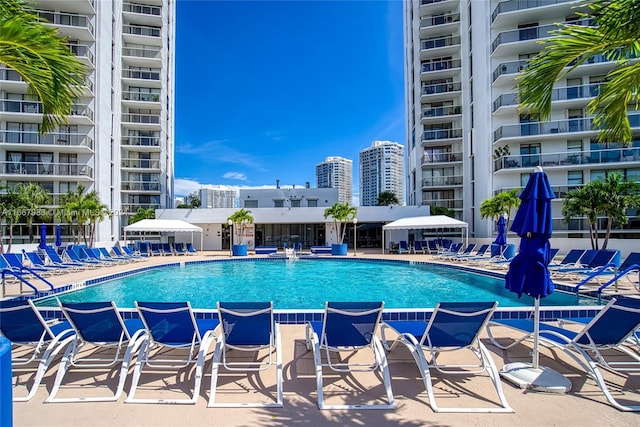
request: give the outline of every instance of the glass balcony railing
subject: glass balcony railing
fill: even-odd
[[[462,153],[458,152],[456,153],[438,153],[424,154],[422,157],[422,164],[444,163],[455,162],[462,162]]]
[[[73,176],[77,177],[82,176],[93,178],[93,171],[90,166],[74,163],[31,162],[22,162],[6,161],[0,163],[0,170],[2,174],[13,175],[22,175],[45,176],[49,175],[68,176]]]
[[[461,68],[461,60],[446,60],[448,61],[428,62],[422,63],[421,70],[422,73],[434,71],[439,71],[443,70]]]
[[[85,28],[94,36],[94,28],[88,16],[67,13],[63,13],[44,10],[35,11],[36,15],[52,24],[66,26]]]
[[[447,186],[459,186],[463,184],[463,176],[440,176],[438,177],[434,177],[426,178],[422,180],[422,187]]]
[[[522,60],[520,61],[516,61],[504,63],[500,64],[493,72],[493,82],[502,75],[511,74],[516,74],[523,70],[527,65],[527,60]],[[590,57],[584,61],[582,65],[589,64],[595,64],[611,62],[607,58],[602,55],[598,54]],[[571,67],[575,62],[569,64]]]
[[[600,130],[593,125],[593,118],[573,118],[568,120],[544,122],[529,122],[512,125],[503,126],[494,131],[494,143],[502,138],[507,138],[553,134],[592,131],[596,131]],[[632,128],[640,127],[640,113],[636,114],[628,114],[629,123]]]
[[[125,78],[145,80],[149,80],[160,81],[160,75],[161,69],[152,69],[147,71],[139,70],[124,69],[122,72],[122,77]]]
[[[585,99],[597,96],[600,89],[600,84],[589,84],[591,85],[575,86],[553,89],[552,94],[552,101],[557,101],[577,99]],[[503,106],[519,105],[518,94],[514,93],[500,95],[493,103],[493,112]]]
[[[59,145],[62,146],[84,146],[93,149],[93,139],[86,135],[75,133],[52,132],[43,135],[38,132],[8,130],[0,131],[0,142],[4,143],[19,144]]]
[[[144,36],[151,37],[161,37],[161,28],[157,27],[146,26],[136,25],[123,25],[123,33],[128,34]]]
[[[420,24],[421,27],[429,27],[447,24],[461,21],[460,20],[460,13],[449,13],[451,14],[441,15],[428,16],[421,19]]]
[[[161,14],[161,7],[130,3],[123,3],[123,11],[126,12],[141,14],[147,15],[160,16]]]
[[[423,136],[423,140],[426,141],[446,139],[462,138],[462,129],[440,129],[438,130],[430,130],[424,131]]]
[[[159,147],[160,143],[160,137],[144,136],[124,136],[121,140],[121,145],[128,146],[148,146]]]
[[[154,47],[124,47],[122,50],[124,56],[137,57],[141,58],[156,59],[161,59],[162,57],[160,48]]]
[[[436,117],[440,117],[454,115],[461,115],[461,106],[443,106],[441,107],[437,107],[425,109],[422,112],[422,117],[425,118]]]
[[[529,40],[535,40],[552,36],[551,32],[558,29],[560,25],[554,24],[546,25],[534,27],[520,28],[516,30],[507,31],[499,33],[492,43],[491,52],[493,53],[500,44],[519,42]],[[587,26],[592,22],[586,19],[569,22],[565,23],[567,24]]]
[[[445,47],[450,46],[458,45],[462,42],[459,36],[450,36],[448,37],[437,38],[435,39],[423,40],[421,43],[421,49],[426,50]]]
[[[493,22],[499,14],[503,13],[532,8],[547,6],[562,3],[564,3],[575,0],[510,0],[506,1],[503,1],[498,4],[494,10],[492,14],[491,21]]]
[[[160,169],[160,159],[121,159],[121,167],[126,168],[149,169]]]
[[[428,85],[422,87],[422,95],[431,95],[445,93],[453,92],[457,92],[461,91],[461,82],[450,82],[448,83],[443,83]]]
[[[124,181],[120,184],[122,185],[122,190],[127,191],[147,191],[160,192],[160,185],[158,182],[136,181]]]
[[[151,93],[131,92],[122,92],[122,99],[125,100],[137,101],[146,102],[159,102],[160,98],[160,94]]]
[[[94,62],[94,58],[93,54],[90,50],[89,46],[81,44],[67,44],[72,53],[81,58],[86,58],[92,65]]]
[[[422,205],[434,207],[438,207],[450,209],[463,209],[463,199],[422,199]]]
[[[21,113],[42,114],[43,111],[41,102],[37,101],[22,100],[0,99],[0,111],[11,113]],[[73,104],[70,112],[69,113],[70,116],[84,116],[92,120],[93,120],[93,112],[86,104]]]
[[[549,167],[550,166],[569,166],[592,165],[608,163],[636,163],[640,161],[640,148],[636,147],[629,147],[627,148],[615,148],[600,150],[567,152],[561,153],[547,153],[505,156],[498,159],[494,160],[494,172],[502,169],[525,168],[529,168],[537,166]]]
[[[160,124],[160,115],[140,114],[122,114],[122,121],[130,123],[151,124]]]

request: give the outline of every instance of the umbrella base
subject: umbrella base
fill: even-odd
[[[537,391],[552,393],[565,393],[571,390],[571,381],[556,371],[548,367],[541,366],[537,369],[533,368],[532,363],[514,362],[505,365],[499,373],[504,379],[521,388],[525,388]]]

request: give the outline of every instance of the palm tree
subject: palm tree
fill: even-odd
[[[97,193],[95,190],[85,193],[85,187],[80,183],[74,191],[69,190],[61,199],[64,219],[72,225],[72,234],[76,244],[80,243],[80,238],[87,245],[92,242],[95,227],[96,223],[104,219],[111,212],[108,212],[106,205],[101,204]],[[89,241],[87,238],[87,226],[90,225],[89,236]]]
[[[394,193],[390,191],[384,191],[378,194],[377,206],[383,206],[398,205],[399,201],[395,193]]]
[[[248,224],[252,224],[254,220],[250,210],[242,208],[227,218],[233,223],[237,244],[242,244],[242,239],[245,233]]]
[[[21,207],[22,212],[26,222],[29,234],[29,242],[33,243],[34,240],[33,223],[35,216],[46,217],[49,215],[35,215],[40,212],[44,213],[41,207],[50,201],[50,194],[39,185],[35,183],[31,183],[27,184],[19,184],[16,188]]]
[[[597,96],[587,105],[590,114],[594,114],[594,126],[600,129],[599,136],[600,142],[629,144],[633,139],[627,113],[628,104],[638,105],[640,101],[639,89],[640,83],[640,69],[634,59],[640,57],[640,3],[636,0],[592,0],[585,3],[587,12],[583,18],[593,20],[594,25],[588,26],[569,24],[559,24],[559,29],[552,32],[554,37],[542,42],[546,47],[530,60],[518,80],[520,101],[523,108],[528,109],[530,113],[539,113],[542,120],[549,120],[551,113],[551,104],[554,83],[566,77],[574,69],[595,55],[602,55],[609,60],[614,62],[618,65],[608,73],[604,82],[599,84]]]
[[[0,62],[16,71],[27,84],[29,93],[38,98],[42,104],[43,118],[40,130],[43,134],[52,131],[56,126],[66,124],[75,98],[80,96],[87,72],[86,68],[71,51],[66,44],[66,40],[59,36],[56,29],[46,26],[42,20],[21,0],[1,0],[0,5]]]
[[[501,192],[495,195],[493,198],[484,200],[481,204],[480,210],[481,218],[489,217],[497,221],[501,215],[506,215],[507,223],[508,224],[511,213],[512,210],[520,205],[521,199],[517,196],[518,188],[507,192]]]
[[[336,202],[334,205],[325,209],[324,214],[324,218],[332,217],[334,222],[334,227],[339,244],[343,243],[346,231],[346,226],[343,227],[343,223],[351,221],[356,217],[357,209],[347,203]]]
[[[128,224],[132,224],[141,220],[146,219],[154,219],[155,217],[155,210],[152,208],[146,209],[142,208],[138,208],[138,209],[129,219]]]
[[[633,207],[640,207],[640,184],[632,181],[622,181],[622,175],[614,173],[608,175],[604,181],[592,181],[578,189],[572,190],[566,194],[562,212],[565,222],[576,217],[586,217],[589,227],[591,245],[593,249],[599,249],[599,228],[598,217],[607,216],[605,236],[601,247],[606,250],[611,231],[614,225],[625,225],[628,220],[626,213],[627,209]]]

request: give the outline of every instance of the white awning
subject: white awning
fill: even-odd
[[[409,217],[397,220],[383,226],[383,230],[406,229],[426,229],[449,228],[468,228],[468,223],[443,215],[431,216]]]
[[[202,228],[196,225],[180,220],[149,219],[145,219],[123,227],[126,232],[179,232],[202,233]]]

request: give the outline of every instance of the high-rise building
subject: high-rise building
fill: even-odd
[[[201,188],[199,191],[199,197],[201,204],[201,208],[235,208],[236,206],[237,195],[236,191],[222,186],[215,188]]]
[[[494,224],[480,217],[480,204],[499,192],[523,187],[536,166],[544,167],[556,195],[553,205],[553,234],[562,237],[588,237],[587,220],[562,221],[561,209],[566,192],[614,172],[622,173],[626,179],[640,181],[640,114],[630,107],[628,115],[634,137],[633,147],[623,148],[618,144],[605,147],[597,142],[597,130],[586,106],[598,91],[598,85],[617,64],[602,56],[593,56],[561,78],[554,89],[550,121],[540,121],[538,116],[520,110],[515,86],[518,74],[526,65],[526,61],[542,49],[541,41],[550,37],[558,22],[586,25],[591,24],[579,16],[578,1],[546,0],[525,1],[411,0],[404,3],[404,18],[407,131],[407,204],[449,208],[459,218],[469,222],[471,233],[477,237],[491,236]],[[639,218],[635,215],[624,228],[613,232],[618,237],[637,235]]]
[[[337,188],[339,192],[338,197],[340,203],[345,203],[352,204],[352,189],[353,171],[352,160],[336,156],[329,156],[322,162],[316,165],[316,172],[317,188]]]
[[[376,206],[378,202],[378,195],[383,192],[393,192],[398,200],[400,205],[404,205],[404,146],[396,142],[386,141],[374,141],[371,146],[360,151],[359,158],[359,184],[360,206]]]
[[[30,1],[36,13],[65,37],[70,48],[88,68],[88,76],[82,96],[77,99],[68,118],[69,123],[45,135],[39,134],[41,119],[41,102],[27,94],[27,85],[14,70],[0,65],[1,96],[4,107],[0,116],[0,155],[3,166],[0,170],[0,182],[9,186],[22,182],[35,182],[52,194],[53,207],[59,205],[61,195],[81,184],[88,190],[95,190],[101,201],[115,214],[97,226],[96,241],[118,238],[129,214],[140,208],[169,208],[173,206],[174,154],[174,112],[175,0],[140,0],[120,2],[110,1],[76,0],[72,1]],[[56,217],[48,220],[64,224],[64,218]]]

